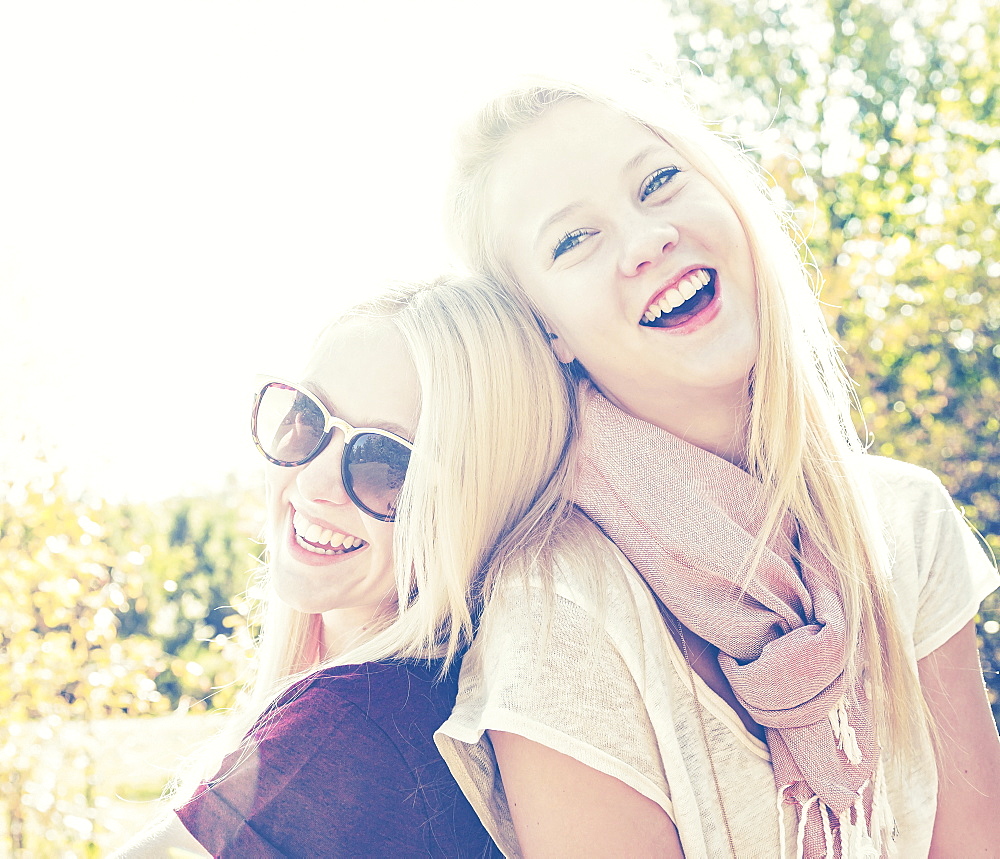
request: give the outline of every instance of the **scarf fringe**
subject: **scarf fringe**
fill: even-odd
[[[835,856],[834,837],[832,827],[831,818],[832,812],[830,808],[824,804],[820,804],[819,808],[820,810],[824,834],[824,843],[827,858]]]
[[[890,805],[884,767],[880,758],[875,772],[874,779],[872,814],[872,822],[875,845],[881,854],[892,859],[897,856],[896,841],[898,834],[898,828]]]
[[[795,859],[804,859],[805,835],[809,811],[816,802],[822,825],[826,859],[892,859],[897,856],[895,839],[898,832],[889,802],[883,765],[880,759],[873,779],[865,782],[857,792],[857,799],[844,813],[837,815],[814,795],[801,806],[797,825]],[[786,785],[777,793],[777,805],[781,859],[786,859],[785,793],[792,785]],[[864,794],[870,787],[872,791],[871,827],[869,827],[864,805]],[[832,820],[836,816],[841,849],[838,856],[835,849],[835,837]]]
[[[864,810],[863,793],[870,783],[866,782],[859,791],[854,805],[839,816],[839,828],[842,850],[842,859],[880,859],[881,853],[876,847],[870,833]],[[876,817],[873,809],[873,819]]]
[[[778,828],[780,848],[780,859],[787,859],[786,846],[785,821],[784,814],[785,798],[784,793],[791,785],[786,785],[777,792],[777,802]]]
[[[819,803],[818,797],[814,795],[802,806],[799,817],[797,840],[796,856],[801,857],[804,855],[805,833],[809,810],[811,805]]]
[[[846,699],[842,698],[838,705],[829,714],[834,736],[837,741],[837,748],[841,750],[852,765],[858,765],[862,759],[862,753],[857,740],[855,729],[850,725],[846,703]]]

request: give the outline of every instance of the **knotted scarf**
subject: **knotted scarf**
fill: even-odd
[[[883,842],[886,808],[872,811],[881,787],[875,783],[879,757],[871,709],[861,681],[852,689],[844,676],[848,653],[847,624],[833,569],[808,532],[787,514],[744,590],[745,573],[766,513],[766,498],[759,481],[732,464],[622,411],[587,383],[581,389],[581,433],[575,502],[629,558],[667,609],[688,628],[719,649],[719,664],[740,703],[765,731],[776,783],[779,822],[790,804],[799,814],[798,854],[809,859],[824,856],[881,856],[888,845]]]

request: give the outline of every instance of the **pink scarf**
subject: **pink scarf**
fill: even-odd
[[[831,565],[807,532],[798,529],[792,515],[787,515],[743,594],[741,578],[763,520],[767,503],[758,481],[737,467],[619,409],[589,385],[582,386],[580,402],[582,428],[575,502],[629,558],[665,607],[689,629],[719,648],[719,663],[738,700],[766,732],[782,817],[785,805],[795,806],[799,816],[798,854],[809,859],[824,856],[878,856],[883,854],[886,807],[876,783],[879,755],[870,706],[860,682],[850,689],[844,676],[847,654],[846,621]],[[793,560],[798,536],[801,576]]]

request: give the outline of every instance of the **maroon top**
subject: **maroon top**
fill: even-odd
[[[282,856],[385,857],[497,857],[501,855],[456,784],[433,743],[433,733],[449,715],[457,693],[457,666],[440,682],[435,682],[436,666],[400,661],[328,668],[317,673],[280,698],[273,713],[257,722],[240,749],[228,756],[216,777],[198,788],[193,799],[176,812],[186,827],[213,856],[249,858]]]

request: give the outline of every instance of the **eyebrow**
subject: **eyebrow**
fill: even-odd
[[[541,241],[542,237],[553,225],[574,212],[582,208],[583,203],[577,202],[568,205],[556,212],[541,225],[536,234],[535,242],[536,246]]]
[[[625,176],[635,169],[644,161],[652,155],[660,151],[664,145],[662,140],[643,148],[624,164],[620,175]],[[543,222],[536,234],[535,241],[536,247],[543,235],[551,226],[584,206],[582,202],[575,202],[564,207]]]
[[[399,425],[390,422],[378,421],[370,421],[364,425],[369,428],[382,429],[394,434],[411,443],[412,443],[411,432]]]
[[[621,171],[623,175],[627,174],[636,168],[650,156],[657,153],[662,149],[664,145],[662,141],[650,145],[639,152],[626,162]]]
[[[352,424],[356,429],[381,429],[399,436],[412,443],[409,430],[395,423],[378,419],[365,419],[360,422]],[[303,380],[297,384],[321,402],[334,417],[344,420],[330,405],[330,401],[320,385],[310,380]]]

